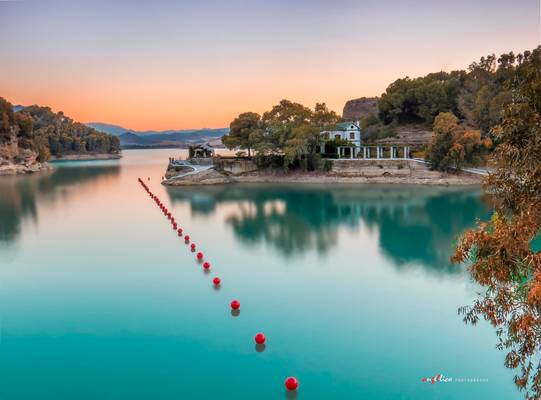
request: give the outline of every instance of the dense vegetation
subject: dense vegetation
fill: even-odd
[[[466,232],[455,251],[454,262],[470,261],[471,276],[485,290],[471,307],[465,307],[460,310],[466,322],[476,324],[482,317],[496,327],[500,339],[498,347],[507,351],[505,366],[517,370],[514,383],[524,391],[527,399],[541,398],[541,308],[541,143],[541,46],[532,51],[500,61],[498,71],[489,73],[505,76],[500,93],[511,99],[499,115],[497,124],[492,127],[491,132],[497,145],[493,157],[497,168],[486,181],[488,191],[495,194],[496,208],[490,221],[480,223],[476,229]],[[498,93],[494,95],[488,103],[492,104]],[[487,105],[487,98],[481,102]]]
[[[270,110],[261,115],[252,112],[242,113],[230,124],[230,132],[221,139],[228,149],[242,149],[247,150],[250,156],[252,150],[256,150],[257,156],[255,160],[263,166],[269,164],[281,164],[286,168],[293,165],[299,165],[308,170],[318,169],[323,166],[319,152],[319,147],[322,142],[320,131],[334,127],[341,118],[334,112],[329,110],[324,103],[317,103],[314,110],[297,103],[286,100],[282,100]]]
[[[498,144],[494,137],[493,130],[502,120],[503,111],[512,101],[517,69],[533,53],[529,52],[516,55],[511,52],[500,56],[490,55],[471,64],[467,71],[460,71],[433,73],[416,79],[404,78],[393,82],[379,100],[379,123],[390,126],[415,122],[429,125],[434,124],[434,138],[427,151],[427,160],[431,162],[433,168],[444,170],[451,168],[458,170],[464,165],[474,165],[482,160],[484,155]]]
[[[75,153],[116,153],[120,151],[120,144],[118,138],[98,131],[83,124],[74,121],[66,116],[61,112],[55,113],[48,107],[30,106],[14,113],[12,104],[0,97],[0,144],[16,138],[20,147],[33,150],[38,153],[38,161],[47,161],[51,156],[60,156]]]
[[[479,62],[475,62],[470,65],[467,71],[460,71],[432,73],[420,78],[411,79],[407,77],[393,82],[381,97],[378,104],[379,112],[379,118],[384,124],[414,122],[419,123],[432,124],[436,116],[443,112],[451,112],[471,128],[480,130],[485,134],[489,132],[491,127],[499,123],[503,107],[511,102],[511,87],[514,75],[515,66],[525,55],[509,53],[496,58],[494,54],[481,58]]]
[[[494,55],[489,55],[470,65],[467,71],[440,72],[413,79],[408,77],[397,80],[389,85],[378,103],[378,115],[367,115],[361,121],[364,143],[395,136],[397,126],[411,123],[422,124],[433,128],[434,136],[426,151],[426,158],[434,169],[444,170],[453,169],[458,171],[463,167],[484,163],[487,157],[499,144],[492,129],[501,123],[503,111],[512,101],[517,69],[532,53],[516,54],[512,53],[504,54],[498,58]],[[336,114],[328,110],[324,103],[317,104],[314,110],[287,100],[283,100],[277,105],[262,115],[251,112],[241,114],[230,124],[230,134],[223,136],[223,143],[230,149],[239,148],[247,151],[249,157],[254,151],[259,157],[282,154],[284,166],[301,163],[306,168],[313,169],[320,165],[318,150],[321,140],[318,131],[331,128],[342,119]],[[333,143],[328,146],[332,152]]]

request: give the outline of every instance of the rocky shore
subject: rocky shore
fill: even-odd
[[[198,173],[184,176],[172,177],[163,181],[163,185],[174,186],[201,185],[211,185],[237,183],[308,183],[343,184],[347,183],[354,184],[409,184],[432,185],[480,185],[482,180],[481,176],[464,172],[457,174],[452,174],[429,170],[425,165],[409,161],[404,164],[398,164],[394,167],[387,164],[378,163],[378,165],[358,165],[354,168],[346,164],[337,167],[335,171],[325,172],[295,172],[273,171],[255,171],[236,174],[212,169]]]
[[[11,136],[10,140],[0,146],[0,176],[7,175],[27,174],[52,169],[51,165],[45,162],[39,162],[37,152],[29,149],[22,148],[18,146],[18,141],[15,135]]]
[[[54,168],[50,164],[46,163],[35,162],[35,163],[22,164],[8,163],[0,165],[0,176],[11,175],[26,174],[38,172],[43,171],[51,170]]]

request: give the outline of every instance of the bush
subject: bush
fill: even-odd
[[[264,155],[259,153],[253,157],[253,161],[256,166],[260,169],[279,169],[283,168],[284,162],[284,155]]]
[[[393,124],[386,125],[379,123],[367,127],[363,132],[363,137],[366,142],[373,142],[377,140],[396,136],[395,125]]]
[[[327,172],[330,172],[332,169],[333,165],[333,161],[328,159],[325,159],[323,163],[323,170]]]

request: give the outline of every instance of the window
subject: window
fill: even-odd
[[[350,129],[354,129],[354,126],[352,125],[351,124]]]
[[[349,136],[351,140],[352,139],[355,139],[355,133],[354,132],[350,132]]]
[[[341,139],[341,135],[340,134],[336,134],[335,137],[335,139]]]

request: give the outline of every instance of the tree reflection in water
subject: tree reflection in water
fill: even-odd
[[[172,201],[189,202],[193,215],[214,213],[219,206],[234,205],[234,212],[226,217],[226,221],[240,240],[248,244],[265,243],[276,249],[285,257],[291,257],[314,249],[322,255],[336,245],[338,230],[343,227],[355,229],[362,225],[377,237],[382,252],[393,260],[395,265],[400,266],[415,262],[433,269],[457,271],[449,262],[455,239],[464,229],[472,225],[477,218],[487,218],[489,208],[481,201],[480,190],[476,188],[455,188],[411,186],[339,185],[326,186],[318,185],[233,185],[227,186],[183,188],[167,188]]]
[[[86,165],[82,167],[65,167],[56,169],[51,172],[42,172],[27,176],[15,176],[1,177],[0,182],[0,245],[8,246],[14,242],[20,234],[21,225],[24,218],[30,218],[37,221],[37,210],[38,198],[43,201],[54,202],[63,197],[69,196],[69,192],[61,189],[75,185],[80,185],[95,181],[101,178],[116,175],[120,172],[120,166],[98,166]]]

